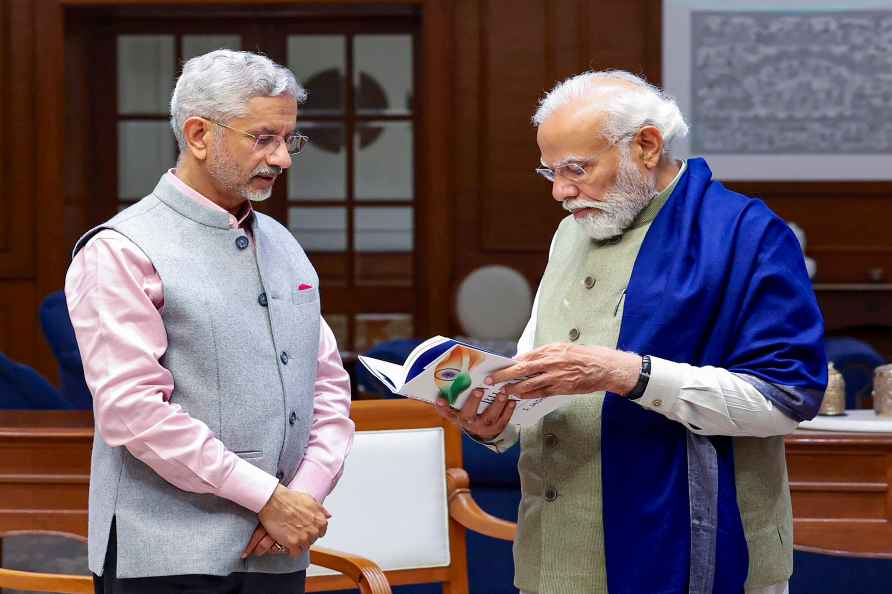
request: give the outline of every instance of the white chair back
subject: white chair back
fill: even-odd
[[[370,559],[386,571],[450,566],[449,520],[446,493],[444,431],[441,427],[427,428],[357,431],[352,448],[339,483],[325,502],[325,506],[332,514],[327,534],[316,543],[320,546],[350,552]],[[331,575],[336,572],[312,565],[307,575]]]

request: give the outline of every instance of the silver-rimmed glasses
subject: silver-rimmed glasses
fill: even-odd
[[[540,175],[548,181],[554,183],[557,177],[560,176],[570,181],[575,183],[583,181],[587,175],[587,168],[594,160],[586,160],[584,161],[574,161],[559,165],[553,168],[545,167],[539,167],[535,169],[535,172]]]
[[[552,168],[543,166],[535,168],[535,172],[540,175],[548,181],[554,183],[557,177],[559,176],[573,183],[580,183],[585,180],[589,173],[589,167],[596,162],[599,156],[611,148],[618,145],[623,141],[633,137],[637,134],[637,130],[624,134],[599,151],[594,156],[587,158],[569,158]]]
[[[210,118],[204,118],[213,123],[224,128],[234,131],[254,140],[253,151],[267,152],[271,153],[276,151],[283,141],[286,145],[286,149],[290,155],[298,155],[310,139],[306,136],[297,132],[285,137],[273,134],[254,134],[241,130],[232,127]]]

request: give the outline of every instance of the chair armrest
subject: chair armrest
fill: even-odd
[[[460,468],[450,468],[446,471],[449,512],[451,517],[466,528],[485,535],[502,540],[513,541],[516,533],[516,524],[496,517],[482,510],[472,497],[469,486],[469,478],[465,470]]]
[[[340,572],[357,584],[362,594],[391,594],[391,588],[384,573],[380,567],[372,561],[362,557],[320,547],[313,546],[310,550],[310,560],[313,564]]]
[[[40,573],[29,572],[6,569],[0,569],[0,588],[44,592],[61,592],[75,594],[93,594],[94,590],[93,580],[91,576]]]

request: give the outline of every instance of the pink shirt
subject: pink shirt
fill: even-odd
[[[84,365],[85,379],[93,395],[95,422],[98,434],[112,447],[122,446],[173,485],[189,492],[217,494],[257,513],[269,499],[280,481],[234,454],[207,427],[170,400],[175,378],[158,362],[167,349],[167,337],[160,312],[164,304],[162,281],[150,260],[129,239],[112,230],[102,230],[75,257],[66,276],[65,295]],[[305,455],[289,488],[308,493],[321,502],[336,484],[352,444],[354,425],[349,417],[350,399],[349,377],[343,367],[333,333],[325,321],[321,320],[313,421]],[[164,175],[187,195],[210,208],[224,210],[182,182],[170,171]],[[240,221],[230,215],[231,228],[244,227],[250,237],[250,227],[245,222],[252,213],[250,203]]]

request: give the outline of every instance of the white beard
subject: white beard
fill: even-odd
[[[261,202],[269,198],[272,193],[272,188],[258,190],[254,190],[247,188],[241,188],[240,194],[242,197],[253,202]]]
[[[602,200],[596,201],[584,198],[565,200],[562,207],[571,212],[583,208],[592,208],[598,211],[575,220],[589,237],[599,241],[622,235],[631,225],[640,212],[646,207],[657,193],[655,180],[641,174],[633,164],[629,155],[628,146],[624,145],[620,148],[621,156],[617,178],[613,187],[605,193]]]
[[[208,161],[208,171],[225,190],[237,194],[243,198],[255,202],[260,202],[269,198],[272,193],[272,187],[264,189],[255,190],[239,182],[240,172],[239,165],[228,151],[222,141],[222,135],[214,139],[216,157]],[[259,174],[274,173],[265,164],[261,164],[252,173],[252,177]]]

